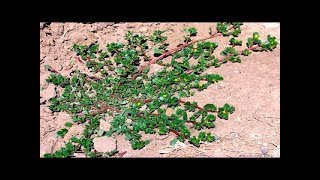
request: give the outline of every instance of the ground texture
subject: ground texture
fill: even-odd
[[[176,136],[172,133],[163,137],[156,135],[143,135],[152,142],[141,150],[132,150],[130,144],[121,135],[115,138],[119,152],[126,152],[122,157],[280,157],[280,45],[273,52],[254,53],[247,57],[243,57],[242,63],[227,63],[218,68],[211,67],[205,72],[221,74],[225,80],[210,86],[206,90],[196,93],[193,97],[185,98],[185,100],[196,101],[202,106],[208,103],[213,103],[220,107],[225,102],[234,105],[236,110],[228,120],[215,120],[216,128],[210,130],[219,140],[208,144],[202,144],[200,148],[195,148],[188,143],[180,144],[175,148],[170,148],[170,141]],[[42,98],[40,98],[40,157],[45,153],[51,153],[59,149],[64,143],[64,139],[55,137],[56,132],[62,128],[66,122],[70,121],[71,117],[64,112],[54,113],[48,109],[49,99],[60,93],[62,89],[56,88],[51,84],[47,84],[45,80],[50,74],[43,65],[48,64],[63,75],[68,75],[72,70],[77,69],[87,73],[85,66],[75,60],[75,55],[71,48],[74,43],[83,44],[89,44],[96,41],[102,47],[111,42],[124,42],[123,36],[127,30],[147,34],[156,29],[171,29],[175,32],[168,31],[169,49],[179,44],[183,38],[184,33],[180,30],[189,27],[196,27],[198,31],[197,38],[208,36],[209,27],[215,28],[215,23],[93,23],[89,24],[79,23],[52,23],[46,26],[40,26],[40,94]],[[244,23],[239,39],[245,42],[247,38],[252,36],[252,32],[260,32],[262,39],[266,39],[267,34],[274,36],[280,41],[280,23]],[[220,45],[215,52],[221,52],[223,44],[227,45],[230,38],[218,37],[211,40],[216,42]],[[83,126],[74,126],[66,136],[80,134]],[[108,126],[108,118],[100,126]],[[83,157],[83,154],[76,154],[76,157]],[[157,71],[156,64],[151,70]]]

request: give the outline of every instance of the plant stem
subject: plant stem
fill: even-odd
[[[81,63],[84,64],[84,63],[80,58],[79,56],[75,58]]]
[[[200,110],[203,110],[203,108],[199,106],[194,107],[198,109]],[[179,102],[185,104],[186,102],[180,99],[179,98]]]
[[[106,105],[104,106],[99,109],[95,111],[91,112],[91,115],[95,115],[106,112],[108,110],[117,111],[115,112],[119,112],[121,111],[117,109]],[[79,116],[83,116],[85,114],[83,113],[78,113],[77,115]]]
[[[173,129],[170,129],[170,132],[172,132],[178,136],[180,136],[180,132],[179,134],[176,130]]]

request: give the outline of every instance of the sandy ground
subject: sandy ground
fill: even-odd
[[[200,148],[195,148],[186,142],[185,145],[172,151],[168,149],[170,141],[174,138],[174,133],[162,138],[157,135],[148,135],[143,137],[151,139],[151,143],[141,150],[132,150],[129,143],[121,136],[116,137],[118,150],[128,152],[122,157],[280,157],[280,45],[273,52],[252,53],[249,57],[243,57],[243,63],[227,63],[218,68],[212,67],[205,72],[210,73],[217,73],[223,76],[224,80],[201,92],[197,92],[193,97],[186,98],[186,100],[197,101],[200,106],[210,102],[220,106],[228,102],[236,107],[235,113],[230,116],[229,120],[215,120],[216,128],[209,131],[219,138],[214,143],[202,144]],[[198,38],[207,36],[209,27],[214,27],[216,23],[95,23],[89,24],[77,23],[53,23],[40,29],[40,93],[43,97],[40,101],[40,157],[45,153],[53,152],[63,145],[64,140],[55,136],[56,132],[63,127],[65,122],[70,121],[70,116],[64,112],[54,113],[48,109],[49,102],[44,100],[59,94],[62,90],[46,83],[45,80],[50,73],[46,71],[43,65],[47,64],[66,76],[71,70],[76,69],[87,72],[86,68],[75,60],[75,55],[71,49],[73,43],[86,44],[97,41],[101,47],[113,41],[124,42],[123,34],[128,30],[145,34],[157,29],[172,29],[176,32],[168,32],[169,49],[180,43],[184,34],[181,30],[188,27],[196,27],[198,31]],[[268,33],[276,37],[280,43],[280,23],[244,23],[241,34],[239,38],[245,42],[248,37],[252,36],[252,32],[259,32],[264,40]],[[228,42],[229,38],[218,37],[210,41],[218,42],[217,54],[222,50],[222,46]],[[166,153],[160,155],[159,151]]]

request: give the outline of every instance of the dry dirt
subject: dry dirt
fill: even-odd
[[[218,68],[212,67],[205,72],[210,73],[217,73],[223,76],[224,80],[201,92],[197,92],[193,97],[187,98],[185,100],[197,101],[200,106],[210,103],[214,103],[219,106],[228,103],[234,105],[236,109],[235,113],[230,116],[229,120],[215,120],[216,128],[209,130],[219,138],[214,143],[202,144],[200,148],[195,148],[187,142],[174,150],[169,148],[169,142],[174,138],[174,134],[162,137],[158,135],[145,135],[144,137],[151,139],[151,143],[141,150],[132,150],[129,143],[121,136],[116,137],[118,150],[122,152],[127,151],[122,157],[280,157],[280,44],[273,52],[254,53],[247,57],[243,57],[243,63],[227,63]],[[48,109],[48,99],[62,92],[62,90],[46,83],[45,80],[50,73],[46,71],[43,65],[47,64],[64,75],[68,75],[74,68],[86,72],[86,68],[76,60],[71,48],[74,43],[83,44],[89,44],[96,41],[103,47],[109,42],[124,42],[123,35],[127,30],[147,34],[156,29],[171,29],[175,32],[168,31],[169,49],[180,43],[184,34],[181,30],[188,27],[196,27],[198,31],[197,38],[208,36],[209,28],[215,29],[215,23],[94,23],[90,24],[76,23],[52,23],[46,26],[40,27],[40,92],[41,96],[40,103],[40,157],[45,153],[53,152],[63,145],[65,139],[57,138],[55,134],[64,124],[70,120],[70,116],[64,112],[54,113]],[[280,23],[244,23],[241,34],[239,38],[245,42],[248,37],[252,36],[252,32],[259,32],[264,40],[268,33],[276,37],[280,43]],[[220,52],[230,38],[218,37],[210,41],[218,42],[219,46],[215,52]],[[80,134],[83,127],[79,126],[74,128],[68,135],[70,136]]]

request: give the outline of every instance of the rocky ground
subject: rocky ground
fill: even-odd
[[[132,150],[130,144],[121,135],[113,139],[99,138],[94,140],[95,148],[104,151],[105,142],[111,143],[121,152],[127,151],[122,157],[280,157],[280,45],[273,52],[254,53],[248,57],[244,57],[242,63],[228,63],[219,68],[210,68],[205,72],[212,73],[217,73],[223,76],[224,80],[206,89],[185,100],[197,101],[200,106],[213,102],[219,106],[227,102],[237,107],[235,113],[230,116],[229,120],[216,120],[216,128],[209,130],[219,138],[216,142],[208,144],[202,144],[200,148],[195,148],[188,143],[178,145],[174,148],[170,147],[169,142],[176,136],[171,133],[167,136],[151,135],[143,135],[147,138],[151,139],[151,143],[141,150]],[[65,76],[74,69],[79,69],[84,72],[88,73],[86,68],[75,60],[75,55],[71,48],[74,43],[83,44],[89,44],[96,41],[102,47],[111,42],[124,42],[123,36],[127,30],[147,34],[156,29],[173,29],[167,32],[169,48],[174,47],[180,43],[184,34],[181,30],[188,27],[196,27],[198,31],[197,37],[204,37],[208,35],[209,27],[214,27],[216,23],[93,23],[89,24],[81,23],[55,23],[45,24],[41,23],[40,28],[40,93],[41,97],[40,102],[40,157],[45,153],[54,152],[62,146],[67,139],[74,135],[81,134],[83,127],[79,125],[72,127],[64,138],[57,138],[55,134],[67,122],[71,120],[70,116],[63,112],[51,112],[48,108],[48,99],[61,93],[62,89],[56,88],[51,84],[47,84],[45,80],[50,73],[43,66],[47,64]],[[280,23],[244,23],[239,39],[246,41],[254,32],[259,32],[264,39],[267,34],[275,35],[280,43]],[[221,44],[227,44],[228,38],[218,37],[212,40]],[[99,124],[103,128],[108,129],[111,118],[107,118]],[[223,47],[219,46],[215,52],[220,52]],[[159,68],[154,65],[151,70],[155,71]],[[83,154],[76,154],[77,157],[84,157]]]

